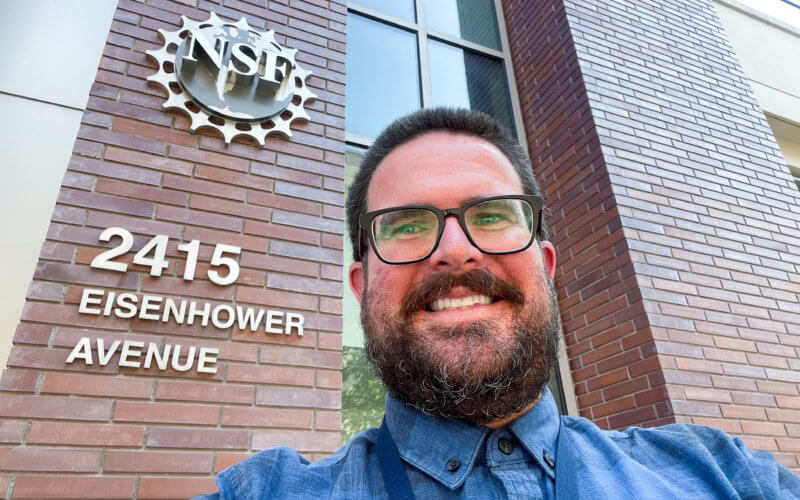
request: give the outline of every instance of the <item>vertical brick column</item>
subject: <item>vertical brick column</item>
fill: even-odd
[[[345,3],[327,0],[211,3],[207,1],[120,0],[39,260],[5,371],[0,380],[0,493],[21,497],[89,498],[94,497],[147,498],[186,497],[214,490],[213,474],[259,450],[278,445],[292,446],[314,461],[340,447],[344,122]],[[292,139],[269,137],[265,148],[243,140],[226,145],[216,133],[192,134],[183,115],[161,111],[165,93],[144,80],[156,70],[144,52],[162,45],[157,30],[176,31],[182,14],[196,20],[207,20],[210,10],[233,22],[244,15],[252,27],[275,30],[278,43],[298,50],[296,60],[315,75],[307,80],[318,99],[306,105],[312,121],[294,124]],[[164,296],[301,313],[305,318],[305,335],[282,335],[200,326],[78,314],[78,302],[85,287]],[[83,336],[106,341],[129,340],[220,349],[217,374],[119,367],[119,354],[106,366],[64,363],[70,350]],[[128,228],[135,236],[134,252],[156,233],[171,237],[167,257],[171,264],[160,279],[149,277],[148,269],[132,265],[126,273],[93,269],[88,265],[105,247],[97,236],[110,225]],[[233,286],[217,286],[205,278],[215,243],[241,246],[241,275]],[[197,239],[203,243],[195,281],[181,280],[186,254],[177,251],[177,244]]]
[[[585,85],[562,1],[534,2],[511,1],[503,4],[528,140],[529,151],[545,195],[546,218],[557,253],[558,266],[556,280],[568,354],[580,413],[605,428],[619,428],[635,423],[659,424],[673,422],[667,403],[663,377],[631,261]]]
[[[515,62],[521,94],[528,96],[529,139],[541,163],[540,176],[555,208],[552,218],[562,259],[574,260],[575,242],[569,242],[569,216],[587,211],[586,191],[610,189],[603,197],[604,211],[616,213],[608,223],[599,214],[584,219],[584,235],[576,239],[578,247],[597,237],[599,248],[609,237],[627,261],[621,274],[633,276],[628,299],[638,295],[645,314],[636,332],[617,337],[624,354],[603,353],[598,339],[619,327],[620,317],[590,339],[586,350],[577,334],[590,315],[574,324],[574,309],[594,297],[588,293],[571,302],[570,277],[561,275],[562,313],[583,415],[598,419],[596,411],[616,404],[615,414],[636,417],[606,422],[613,427],[654,422],[642,413],[641,396],[651,390],[634,375],[595,394],[589,384],[614,356],[629,356],[628,371],[645,354],[658,369],[648,378],[651,385],[663,379],[656,417],[715,426],[742,436],[750,447],[772,450],[780,461],[796,469],[800,452],[800,247],[800,197],[710,1],[617,2],[594,0],[587,2],[549,2],[535,15],[514,17],[513,6],[505,13],[510,22],[544,24],[539,44],[523,33],[516,43]],[[599,147],[601,159],[590,166],[604,172],[590,182],[566,186],[577,174],[552,174],[560,152],[588,158]],[[587,281],[600,285],[608,260],[582,268]],[[626,280],[602,284],[610,299],[594,306],[599,314],[615,302],[610,292]],[[625,342],[645,332],[650,339],[635,350]],[[569,118],[584,111],[592,116],[587,125]],[[544,82],[548,75],[561,84],[551,91]],[[573,161],[572,171],[585,172],[587,164]],[[581,80],[577,98],[568,85]],[[573,67],[574,81],[565,76],[564,66]],[[588,147],[577,139],[589,133]],[[613,241],[615,230],[623,234],[619,243]],[[571,199],[559,206],[560,194]],[[557,145],[566,139],[569,144],[559,150]]]

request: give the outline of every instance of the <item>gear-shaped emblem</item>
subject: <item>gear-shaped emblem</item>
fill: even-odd
[[[308,88],[306,81],[311,72],[300,67],[294,59],[298,49],[288,49],[276,43],[274,31],[260,32],[249,26],[244,17],[235,23],[222,20],[212,11],[208,20],[198,22],[182,16],[183,26],[177,31],[158,30],[165,44],[157,50],[147,51],[147,55],[158,63],[158,71],[146,79],[160,86],[169,94],[162,108],[166,110],[177,109],[187,114],[191,120],[190,130],[194,132],[202,128],[214,128],[221,133],[226,143],[241,135],[248,136],[263,146],[268,134],[281,133],[291,137],[290,124],[297,119],[310,119],[303,106],[308,101],[317,97]]]

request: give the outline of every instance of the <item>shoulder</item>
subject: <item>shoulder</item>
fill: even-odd
[[[581,442],[586,441],[598,442],[598,440],[624,454],[643,459],[648,457],[664,459],[671,457],[682,459],[688,454],[718,461],[746,459],[745,451],[751,454],[763,453],[765,457],[772,459],[770,452],[754,452],[746,447],[740,438],[735,438],[721,430],[701,425],[687,424],[673,424],[651,428],[631,427],[623,431],[603,430],[589,420],[575,417],[563,417],[564,426],[573,441]]]
[[[364,478],[377,434],[376,429],[369,429],[357,435],[332,456],[314,463],[310,463],[296,451],[287,447],[277,447],[264,450],[218,474],[217,481],[221,497],[226,499],[255,498],[328,498],[338,490],[359,489],[358,481]]]
[[[581,452],[587,461],[601,462],[617,468],[624,464],[637,464],[631,470],[648,470],[696,485],[703,484],[717,488],[728,488],[743,496],[750,494],[763,495],[770,498],[789,492],[793,495],[800,495],[800,479],[776,461],[769,451],[749,449],[740,438],[731,436],[724,431],[706,426],[690,424],[675,424],[651,428],[632,427],[622,431],[605,431],[586,419],[573,417],[562,417],[565,434],[572,448]]]
[[[596,436],[600,435],[604,438],[622,445],[643,440],[647,442],[664,443],[672,441],[683,442],[689,441],[693,443],[697,441],[715,443],[732,439],[728,434],[721,430],[705,426],[692,424],[672,424],[656,427],[639,427],[633,426],[621,431],[600,429],[594,422],[580,417],[562,416],[562,421],[565,428],[572,433],[579,435]]]

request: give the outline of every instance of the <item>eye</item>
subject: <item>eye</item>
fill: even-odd
[[[411,234],[417,234],[424,230],[419,224],[405,224],[395,228],[392,235]]]
[[[431,230],[432,224],[421,221],[413,221],[400,224],[385,226],[381,232],[381,238],[385,240],[392,239],[410,239],[425,235]]]
[[[471,221],[471,225],[478,227],[483,227],[501,225],[511,222],[510,218],[507,215],[498,213],[481,213],[473,217]]]

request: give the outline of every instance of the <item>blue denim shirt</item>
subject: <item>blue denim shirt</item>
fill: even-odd
[[[416,498],[523,498],[527,499],[578,498],[800,498],[800,478],[776,462],[769,452],[748,450],[741,440],[709,427],[677,424],[653,429],[631,428],[623,432],[602,430],[586,419],[560,415],[548,389],[535,408],[506,427],[497,431],[456,421],[431,418],[389,396],[386,403],[386,423],[396,443]],[[295,499],[360,498],[387,498],[375,450],[377,430],[372,428],[357,435],[332,457],[310,464],[292,449],[282,447],[265,450],[217,475],[218,493],[200,498],[248,499],[267,498]]]

